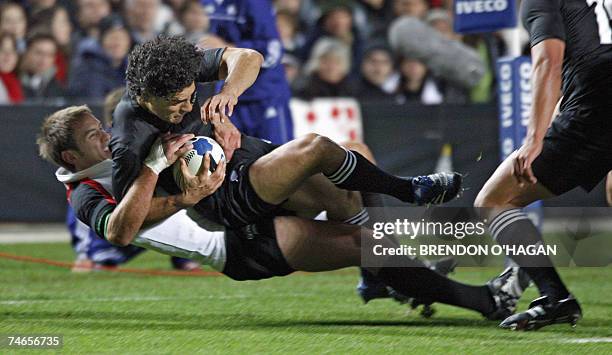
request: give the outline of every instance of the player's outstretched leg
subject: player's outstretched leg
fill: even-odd
[[[308,177],[321,172],[333,183],[341,189],[386,194],[407,202],[419,204],[442,203],[452,199],[460,192],[461,176],[456,173],[443,173],[411,178],[401,178],[387,173],[377,167],[357,152],[344,149],[329,139],[315,134],[308,134],[284,145],[259,159],[250,166],[249,174],[250,182],[260,198],[271,204],[279,204],[289,198]]]
[[[481,208],[481,212],[485,213],[490,222],[489,227],[492,237],[501,245],[514,247],[534,245],[544,243],[539,231],[521,208],[537,200],[548,198],[554,196],[549,190],[539,183],[533,184],[519,184],[512,174],[512,164],[515,152],[503,162],[483,187],[476,199],[475,206]],[[536,329],[545,325],[563,322],[575,324],[581,316],[580,307],[570,294],[554,267],[549,257],[545,255],[512,255],[511,257],[529,276],[537,286],[542,296],[547,296],[534,301],[533,307],[526,311],[507,319],[499,325],[504,328],[523,329]]]
[[[401,294],[428,302],[439,302],[477,311],[490,319],[501,319],[513,313],[519,296],[507,290],[515,290],[519,287],[513,284],[519,281],[508,273],[504,273],[482,286],[472,286],[451,280],[430,269],[421,262],[404,257],[399,257],[395,260],[389,260],[390,267],[367,269],[388,285]],[[295,217],[276,217],[275,228],[278,244],[288,264],[295,270],[312,272],[327,271],[352,266],[359,266],[361,262],[361,231],[360,227],[307,220]],[[371,241],[375,239],[367,237],[362,240]],[[373,246],[363,245],[367,248]]]

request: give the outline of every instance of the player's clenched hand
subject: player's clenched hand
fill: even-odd
[[[188,142],[195,135],[191,134],[185,134],[183,135],[167,133],[156,139],[150,149],[150,153],[143,163],[158,175],[165,169],[170,166],[181,156],[190,149],[192,148],[192,144]]]
[[[222,90],[219,94],[213,96],[207,99],[201,109],[201,116],[204,123],[212,122],[216,114],[220,115],[221,122],[228,121],[233,113],[234,108],[238,101],[237,95]]]
[[[513,160],[513,167],[512,172],[520,185],[527,183],[533,184],[537,183],[537,179],[533,173],[531,165],[541,152],[543,147],[543,143],[541,140],[527,139],[523,146],[517,151]]]
[[[213,130],[214,138],[220,145],[223,149],[227,160],[231,160],[234,150],[241,147],[241,135],[239,130],[228,120],[224,121],[220,121],[219,118],[215,118],[212,122],[213,126]]]
[[[210,154],[206,153],[199,170],[195,176],[190,173],[184,158],[180,158],[180,163],[183,179],[183,185],[184,189],[181,200],[181,204],[188,206],[192,206],[199,202],[202,199],[214,193],[221,185],[225,177],[226,162],[222,160],[218,165],[214,173],[209,175],[210,161]]]
[[[177,161],[180,157],[188,151],[193,148],[193,145],[188,141],[193,138],[194,138],[194,134],[184,134],[180,135],[178,134],[166,133],[161,136],[162,146],[163,144],[164,153],[170,165]]]

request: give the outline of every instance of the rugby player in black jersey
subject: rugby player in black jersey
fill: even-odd
[[[249,238],[242,237],[234,231],[210,232],[198,226],[183,210],[142,227],[152,201],[159,174],[158,166],[176,161],[189,146],[184,144],[192,135],[165,136],[153,144],[135,181],[120,203],[115,201],[110,180],[112,169],[108,144],[110,137],[86,106],[74,106],[57,111],[44,121],[37,141],[41,156],[59,166],[56,176],[67,187],[69,200],[80,220],[87,224],[101,237],[120,245],[134,244],[173,255],[197,259],[236,280],[253,280],[286,275],[298,270],[315,272],[360,265],[361,259],[361,246],[371,249],[374,238],[361,238],[361,229],[353,225],[309,220],[293,216],[276,217],[268,224],[269,228]],[[521,285],[515,269],[508,270],[484,285],[472,286],[453,281],[431,270],[419,261],[401,256],[388,261],[390,266],[371,270],[383,281],[404,295],[416,297],[426,303],[441,302],[477,311],[490,319],[500,319],[512,313],[518,298],[508,295]],[[224,179],[221,168],[210,176],[210,186],[200,189],[187,189],[184,197],[194,202],[213,193]],[[201,170],[193,177],[183,164],[182,168],[188,185],[208,174],[208,157]],[[389,246],[395,245],[392,240],[385,238],[377,243]]]
[[[520,209],[534,201],[562,194],[578,186],[590,191],[612,169],[612,23],[612,1],[596,0],[523,0],[521,10],[522,21],[530,35],[533,70],[532,78],[533,104],[525,143],[502,163],[483,187],[474,203],[478,207],[487,207],[491,233],[500,245],[533,245],[542,242],[540,232]],[[514,261],[524,268],[540,291],[541,297],[532,302],[527,311],[512,316],[502,322],[501,327],[519,329],[534,329],[554,323],[576,323],[582,316],[581,308],[564,284],[547,256],[513,256]],[[560,99],[559,112],[554,116],[555,106]]]
[[[189,134],[213,136],[223,148],[228,159],[227,170],[228,178],[213,195],[197,203],[195,207],[202,215],[230,228],[238,229],[267,217],[317,209],[324,201],[341,189],[346,198],[335,204],[340,208],[347,205],[344,200],[359,200],[359,194],[345,191],[361,191],[388,194],[406,202],[421,204],[445,202],[454,198],[460,190],[461,178],[458,174],[441,173],[413,178],[401,178],[385,173],[357,152],[344,149],[324,136],[309,134],[278,147],[259,139],[239,134],[226,115],[230,115],[238,96],[254,82],[262,61],[261,54],[247,49],[231,48],[200,51],[180,37],[159,37],[135,48],[130,55],[127,73],[128,91],[114,111],[111,145],[113,161],[113,186],[118,202],[126,194],[139,172],[145,157],[154,141],[163,134]],[[155,214],[177,201],[176,196],[180,193],[170,171],[161,167],[160,185],[173,196],[156,198],[150,212]],[[226,80],[220,93],[207,99],[199,96],[195,82],[207,82],[220,79]],[[362,210],[344,211],[342,220],[356,217]]]
[[[113,159],[113,185],[116,197],[119,202],[128,191],[140,170],[144,159],[154,141],[163,133],[213,136],[220,143],[229,159],[227,166],[227,178],[215,193],[197,202],[194,207],[201,215],[225,226],[246,233],[262,229],[270,229],[270,217],[297,213],[301,214],[326,210],[329,219],[342,222],[363,223],[369,219],[357,191],[388,194],[406,202],[421,204],[446,202],[455,197],[460,190],[461,178],[458,174],[442,173],[412,178],[398,178],[382,171],[357,152],[344,149],[327,138],[313,134],[304,136],[281,146],[276,146],[255,138],[239,134],[226,115],[230,115],[239,95],[255,81],[263,58],[259,53],[247,49],[231,48],[200,51],[180,37],[159,37],[135,48],[130,55],[127,73],[128,91],[115,110],[112,133],[111,147]],[[150,218],[182,209],[181,192],[175,183],[171,172],[162,166],[159,184],[170,196],[155,196],[149,212]],[[220,93],[207,99],[198,89],[196,83],[218,80],[225,79]],[[197,183],[204,187],[209,183],[206,176]],[[367,278],[370,284],[375,283],[375,277]]]

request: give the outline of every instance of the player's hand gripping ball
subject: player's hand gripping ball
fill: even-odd
[[[215,171],[219,163],[226,160],[223,150],[219,144],[213,138],[202,136],[197,136],[188,141],[193,145],[192,149],[188,151],[182,156],[185,160],[190,174],[195,176],[198,172],[204,160],[205,154],[209,152],[210,158],[210,163],[208,175]],[[185,189],[184,178],[181,169],[180,159],[174,163],[173,170],[174,180],[183,192]]]

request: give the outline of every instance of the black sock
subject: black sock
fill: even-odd
[[[395,290],[406,296],[413,297],[431,302],[438,302],[478,311],[484,315],[487,315],[495,310],[495,304],[487,286],[473,286],[460,283],[441,275],[425,266],[419,261],[403,257],[393,259],[393,265],[402,265],[402,267],[384,267],[379,269],[377,273],[373,272],[378,278]]]
[[[352,217],[342,222],[345,223],[354,225],[367,226],[370,219],[368,212],[364,207],[359,213]],[[381,284],[380,280],[364,268],[360,268],[360,273],[362,280],[362,282],[366,284],[371,287],[377,286],[377,284]]]
[[[341,222],[347,224],[363,226],[368,222],[370,218],[368,212],[364,207],[360,212],[353,216]]]
[[[369,192],[386,194],[397,198],[404,202],[413,202],[414,200],[411,178],[402,178],[394,176],[385,172],[369,161],[356,151],[346,150],[346,156],[340,167],[333,173],[325,175],[330,181],[339,187],[347,190]]]
[[[515,247],[542,244],[543,242],[539,231],[524,212],[520,209],[511,209],[501,213],[492,220],[490,226],[491,236],[501,245]],[[564,299],[569,295],[569,292],[560,278],[549,257],[545,255],[509,255],[521,268],[523,268],[539,289],[541,294],[547,296],[553,301]]]

